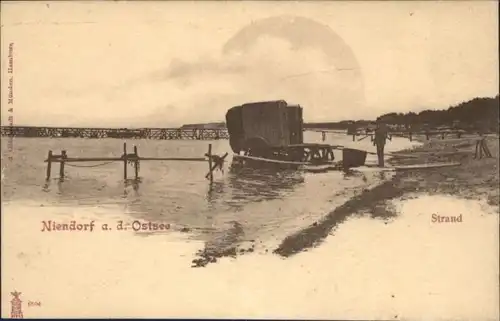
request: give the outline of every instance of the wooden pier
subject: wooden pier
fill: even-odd
[[[393,131],[389,130],[388,132],[389,138],[395,137],[408,138],[411,142],[415,136],[425,136],[427,141],[432,137],[437,137],[441,139],[444,139],[451,136],[453,137],[460,138],[465,134],[476,134],[471,132],[466,132],[462,130],[440,130],[418,131]],[[320,132],[322,135],[322,140],[325,141],[327,133],[344,134],[351,136],[353,141],[360,141],[370,137],[372,142],[374,138],[374,131],[363,129],[359,129],[355,132],[351,133],[347,133],[347,131],[334,130],[318,129],[313,129],[311,128],[306,131]]]
[[[225,128],[149,128],[93,128],[63,127],[48,127],[26,126],[1,126],[1,136],[18,137],[40,137],[63,138],[103,138],[148,139],[171,140],[209,140],[228,139],[228,134]]]
[[[38,137],[61,138],[109,138],[132,139],[181,140],[210,140],[229,139],[227,128],[100,128],[58,127],[18,126],[1,126],[1,136],[14,137]],[[451,136],[459,138],[467,132],[459,130],[430,130],[428,131],[389,131],[389,136],[401,137],[408,138],[411,142],[415,136],[425,136],[427,140],[436,136],[442,139]],[[326,138],[326,133],[342,134],[352,136],[353,141],[365,139],[369,137],[373,140],[374,132],[364,129],[359,129],[354,133],[348,133],[344,130],[336,130],[316,128],[305,128],[304,131],[316,132],[321,133],[323,142]]]
[[[46,179],[50,180],[52,172],[52,163],[59,163],[59,179],[64,181],[65,173],[65,165],[71,166],[67,163],[84,162],[104,162],[104,163],[87,166],[83,166],[71,165],[75,167],[94,167],[106,165],[112,162],[123,162],[123,179],[128,180],[128,166],[133,164],[134,170],[134,179],[139,179],[139,175],[140,161],[181,161],[208,162],[208,172],[206,178],[213,182],[213,173],[216,169],[223,170],[223,164],[227,154],[220,156],[212,154],[212,145],[209,143],[208,151],[205,155],[205,157],[193,158],[171,157],[139,157],[137,146],[134,146],[134,153],[127,153],[127,146],[125,142],[123,145],[123,154],[119,157],[69,157],[66,151],[62,150],[60,155],[56,155],[51,151],[48,152],[47,160],[43,161],[47,163]]]

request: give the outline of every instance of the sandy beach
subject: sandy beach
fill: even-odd
[[[403,150],[393,154],[402,156],[389,159],[389,165],[408,165],[447,162],[459,162],[461,166],[429,169],[413,170],[397,172],[392,179],[372,188],[364,191],[333,210],[322,220],[296,234],[287,237],[275,251],[279,255],[287,257],[308,248],[318,245],[323,239],[327,237],[335,226],[344,221],[347,216],[362,212],[368,212],[373,217],[388,218],[399,215],[387,204],[388,200],[415,198],[424,195],[450,195],[462,198],[483,201],[496,208],[498,215],[499,199],[499,185],[498,162],[499,148],[498,137],[487,137],[486,141],[493,156],[492,158],[475,159],[475,148],[478,137],[466,137],[459,139],[449,139],[441,140],[437,139],[425,140],[425,136],[415,138],[424,144],[409,150]],[[408,154],[412,157],[402,157]]]

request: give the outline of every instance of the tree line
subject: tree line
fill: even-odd
[[[489,97],[475,98],[458,104],[442,110],[424,110],[420,112],[397,113],[393,112],[379,116],[376,120],[400,129],[409,130],[421,130],[441,128],[443,127],[456,129],[471,130],[478,130],[490,132],[498,132],[499,128],[499,94],[494,98]],[[347,121],[318,123],[308,123],[304,124],[304,128],[351,129],[354,127],[359,128],[366,128],[374,125],[375,121],[365,120],[345,120]]]

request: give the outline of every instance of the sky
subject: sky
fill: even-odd
[[[2,36],[1,42],[2,68],[2,125],[8,125],[8,115],[13,115],[13,125],[155,127],[173,127],[188,123],[223,121],[228,108],[248,102],[281,99],[304,106],[304,120],[309,122],[336,121],[351,119],[373,119],[384,113],[441,109],[475,97],[492,97],[497,95],[499,86],[498,43],[498,7],[495,1],[401,2],[326,2],[174,2],[1,2]],[[13,74],[7,74],[9,44],[13,44]],[[9,76],[13,78],[13,105],[7,105]]]

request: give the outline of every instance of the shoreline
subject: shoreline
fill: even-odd
[[[423,137],[415,138],[424,145],[391,153],[395,155],[411,154],[416,157],[406,158],[391,157],[387,162],[391,165],[407,165],[438,162],[460,162],[461,166],[406,171],[398,172],[389,180],[350,199],[330,212],[322,219],[296,233],[285,238],[279,246],[272,252],[283,257],[289,257],[319,245],[334,231],[337,226],[350,216],[362,213],[371,213],[372,218],[390,218],[399,215],[385,203],[393,199],[415,194],[452,195],[467,199],[480,200],[486,198],[489,205],[499,207],[499,177],[498,170],[499,144],[496,138],[486,137],[486,141],[494,158],[474,159],[475,145],[479,137],[465,137],[460,139],[446,140],[427,140]]]

